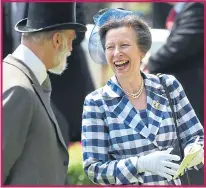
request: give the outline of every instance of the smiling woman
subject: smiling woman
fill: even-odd
[[[147,25],[143,20],[136,16],[132,15],[128,15],[120,19],[112,19],[110,20],[102,26],[100,28],[99,32],[102,45],[105,51],[106,60],[112,69],[118,81],[121,88],[130,99],[135,108],[146,109],[146,93],[142,86],[144,85],[142,77],[140,73],[140,68],[141,60],[149,50],[151,46],[151,34]],[[142,98],[138,100],[139,96]],[[144,94],[141,96],[142,92]]]
[[[90,56],[96,60],[102,62],[106,61],[112,69],[115,75],[109,80],[105,86],[89,94],[86,98],[84,104],[82,127],[83,165],[85,172],[94,183],[101,184],[124,185],[128,184],[145,185],[181,185],[180,178],[173,180],[173,176],[176,175],[179,165],[175,163],[181,159],[178,155],[170,154],[176,142],[178,133],[181,140],[181,145],[185,150],[185,154],[194,143],[196,136],[200,137],[199,145],[203,145],[203,128],[187,98],[181,85],[175,77],[170,75],[162,75],[162,79],[166,84],[170,91],[170,95],[176,115],[178,119],[177,131],[174,123],[171,109],[163,87],[160,81],[159,77],[141,72],[140,67],[141,61],[151,47],[151,33],[146,23],[136,14],[130,11],[119,9],[111,9],[102,11],[94,17],[95,23],[99,29],[97,33],[92,32],[89,42],[95,44],[97,48],[97,56]],[[201,165],[201,161],[203,161],[203,153],[201,150],[198,160],[194,159],[189,166]]]
[[[120,27],[122,28],[113,29],[107,32],[106,39],[105,49],[105,53],[107,61],[115,73],[118,78],[120,73],[124,73],[122,74],[126,73],[131,76],[130,70],[134,70],[132,71],[135,72],[135,76],[138,69],[138,65],[140,64],[140,59],[142,55],[136,43],[136,38],[135,33],[133,29],[128,27]],[[132,69],[133,65],[135,67]],[[139,61],[139,63],[136,62]]]

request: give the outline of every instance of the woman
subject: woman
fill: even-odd
[[[105,10],[95,17],[95,23],[99,30],[98,32],[103,50],[98,46],[98,55],[102,55],[104,50],[106,60],[112,69],[115,75],[110,79],[104,87],[93,92],[86,97],[84,105],[82,127],[83,163],[84,169],[88,176],[94,183],[101,184],[121,184],[154,185],[162,185],[181,184],[180,179],[172,179],[180,165],[175,163],[180,160],[179,156],[170,154],[173,146],[177,139],[174,122],[168,100],[158,77],[154,75],[145,74],[140,71],[140,63],[142,59],[151,47],[151,35],[147,24],[134,13],[120,9]],[[189,102],[180,83],[172,75],[162,75],[171,91],[170,93],[178,119],[178,127],[180,134],[182,146],[187,153],[197,136],[201,137],[198,146],[203,143],[203,128]],[[203,159],[203,152],[200,152],[199,156],[193,160],[189,167],[199,165]],[[98,39],[94,29],[89,42],[98,45]],[[92,54],[92,58],[98,57]]]

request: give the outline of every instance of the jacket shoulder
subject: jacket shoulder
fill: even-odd
[[[170,88],[169,90],[172,91],[176,90],[181,84],[179,82],[175,77],[175,76],[167,74],[161,74],[158,76],[156,77],[160,77],[157,79],[161,78],[164,83],[165,81],[166,86]]]
[[[33,90],[33,88],[31,82],[27,76],[20,70],[16,67],[10,64],[3,62],[3,91],[8,90],[10,88],[17,86],[23,87],[29,90]]]
[[[103,87],[102,87],[98,89],[97,89],[90,93],[85,97],[85,104],[88,103],[95,105],[98,105],[98,103],[100,107],[101,106],[100,103],[102,104],[103,97],[102,96]]]

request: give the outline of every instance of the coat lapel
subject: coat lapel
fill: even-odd
[[[10,55],[8,55],[4,60],[4,62],[12,65],[16,67],[24,73],[29,79],[30,80],[33,87],[42,103],[46,110],[55,127],[58,137],[60,141],[66,149],[67,149],[58,124],[55,116],[49,103],[49,101],[42,89],[39,83],[34,75],[26,65],[22,62]]]
[[[124,96],[123,96],[116,108],[115,108],[113,112],[117,117],[120,122],[124,122],[124,124],[130,127],[140,134],[144,137],[149,139],[149,135],[150,136],[148,127],[146,126],[140,117],[136,110],[133,106],[128,99],[126,95]]]
[[[141,135],[146,138],[149,138],[150,135],[148,127],[146,126],[140,117],[136,110],[130,102],[127,97],[122,90],[119,85],[115,76],[113,76],[108,82],[106,86],[104,87],[102,92],[103,98],[104,98],[107,105],[108,106],[109,106],[111,114],[118,119],[118,122],[121,122],[130,127]],[[111,101],[113,101],[112,104],[111,106]]]
[[[36,85],[34,84],[33,86],[38,95],[46,110],[49,116],[53,122],[54,123],[57,134],[61,142],[67,150],[67,148],[65,144],[64,140],[62,136],[62,134],[57,121],[55,116],[51,107],[50,102],[45,94],[45,92],[44,94],[40,85]]]
[[[167,109],[169,105],[168,99],[167,99],[164,91],[162,86],[159,81],[159,78],[155,76],[147,75],[145,75],[145,80],[144,78],[145,84],[145,86],[147,94],[147,115],[149,120],[148,122],[148,126],[150,134],[149,137],[151,142],[153,142],[156,146],[157,144],[155,137],[158,133],[160,127],[165,117],[165,112],[167,112]]]
[[[151,142],[157,146],[157,143],[155,139],[155,135],[157,135],[160,126],[164,117],[164,113],[169,105],[168,101],[166,97],[162,86],[159,81],[159,80],[156,76],[152,76],[142,73],[144,80],[147,96],[147,115],[149,119],[147,127],[140,117],[140,116],[137,110],[135,109],[119,86],[115,76],[110,79],[107,84],[102,90],[102,94],[108,107],[110,105],[110,111],[114,116],[118,118],[118,121],[122,122],[133,129]],[[111,101],[113,103],[111,106]]]

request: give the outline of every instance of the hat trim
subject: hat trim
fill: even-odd
[[[15,25],[14,29],[19,32],[24,33],[40,32],[41,31],[54,30],[63,29],[61,30],[71,29],[75,30],[77,32],[86,32],[87,28],[83,24],[71,22],[62,23],[60,24],[56,24],[41,28],[35,29],[37,28],[33,28],[26,26],[26,24],[27,18],[21,20]]]

